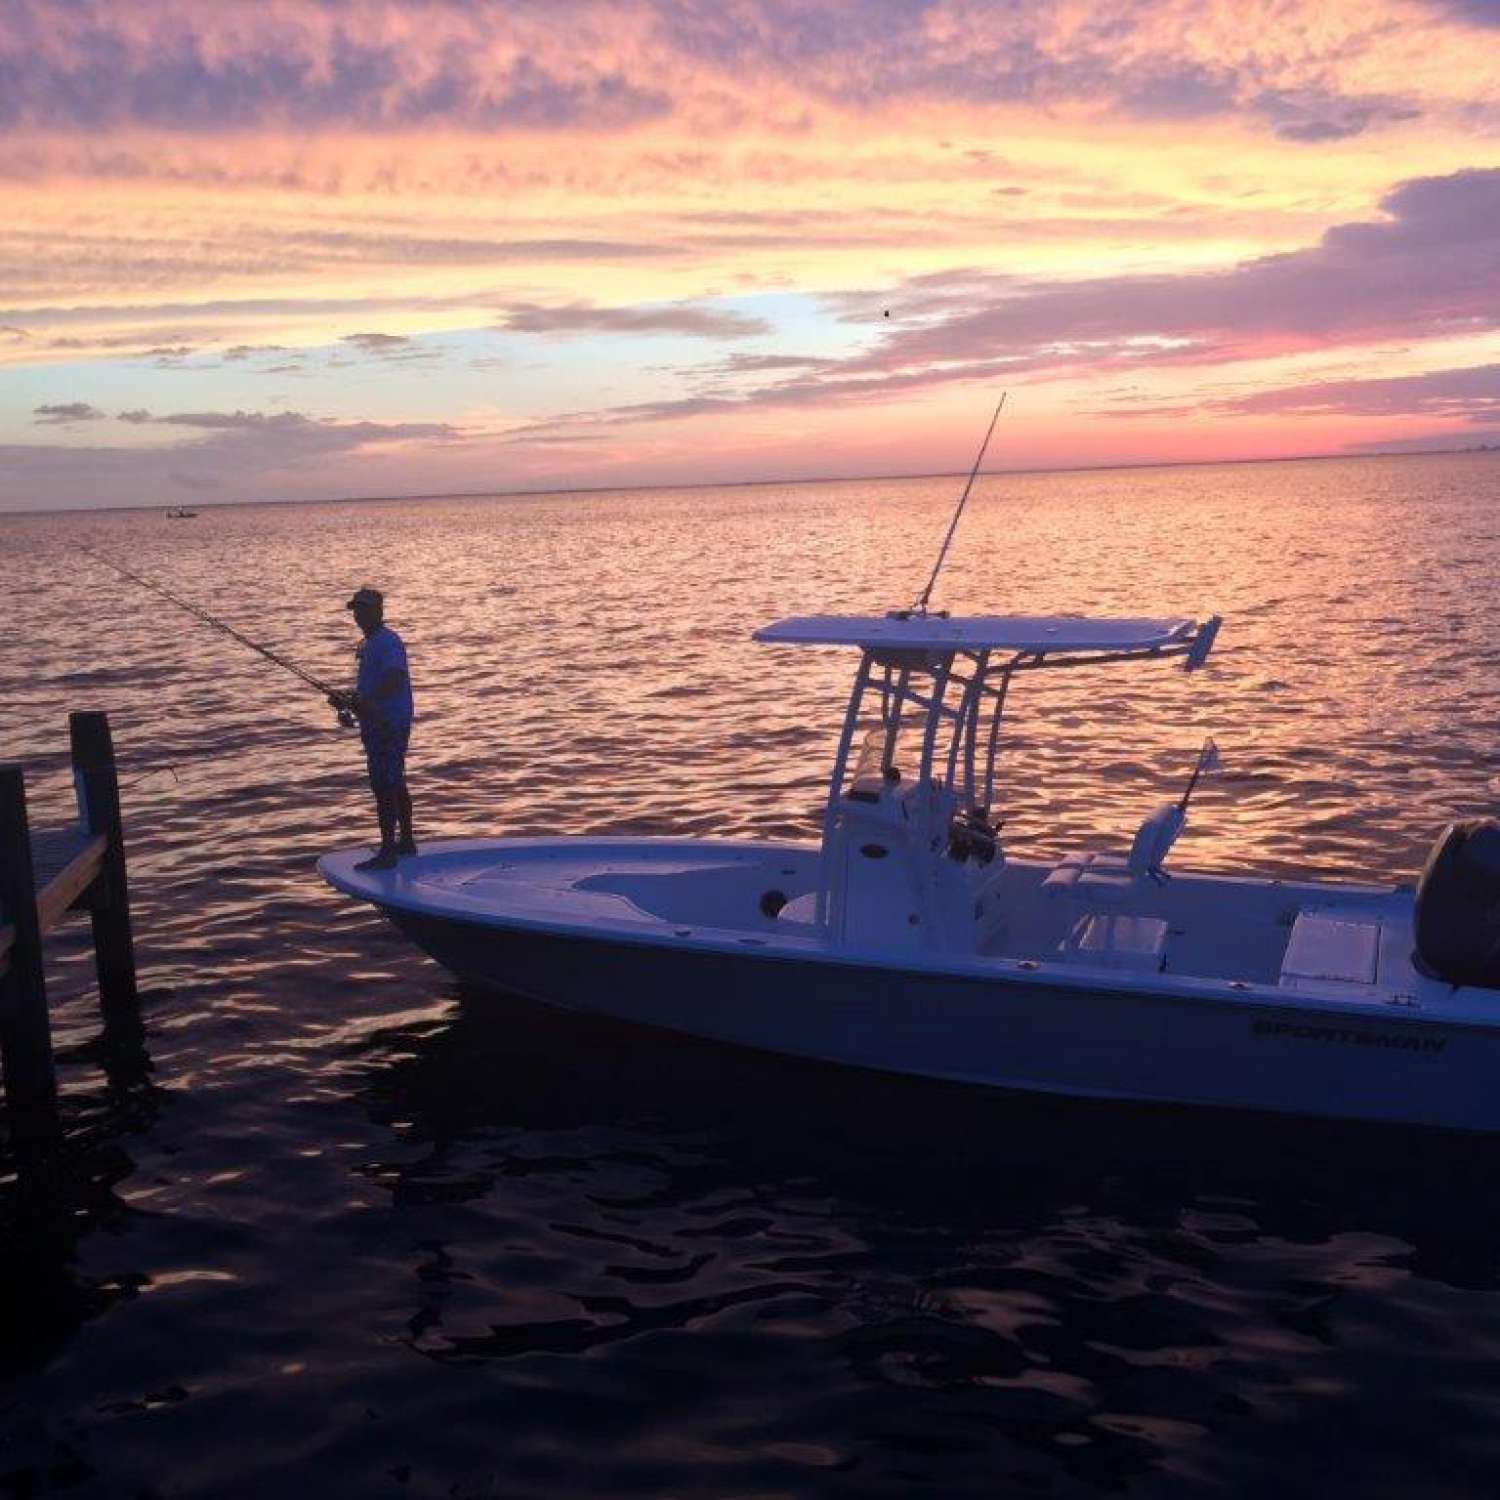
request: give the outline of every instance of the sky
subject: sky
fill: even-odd
[[[5,0],[0,19],[0,510],[604,487],[965,471],[1001,391],[1008,402],[987,466],[1034,468],[1458,448],[1500,443],[1500,0],[613,0]]]

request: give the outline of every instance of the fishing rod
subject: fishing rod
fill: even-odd
[[[334,688],[283,655],[255,641],[201,607],[181,598],[162,586],[87,548],[82,548],[86,555],[127,579],[155,594],[293,675],[329,699],[345,697],[343,690]],[[354,721],[346,710],[336,708],[341,726],[351,727]]]
[[[1220,755],[1216,742],[1212,737],[1207,737],[1201,748],[1185,791],[1177,805],[1182,814],[1186,815],[1191,798],[1202,776],[1206,773],[1219,770],[1221,764]]]
[[[923,591],[907,613],[913,615],[925,615],[932,591],[935,585],[986,452],[1000,414],[1004,406],[1008,392],[1004,392],[1000,398],[957,506],[931,574]]]

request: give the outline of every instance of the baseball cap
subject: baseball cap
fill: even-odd
[[[362,604],[372,606],[378,610],[383,609],[383,595],[379,590],[368,586],[361,586],[347,602],[345,607],[352,610],[358,605]]]

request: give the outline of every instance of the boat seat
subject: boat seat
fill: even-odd
[[[1133,893],[1152,884],[1164,884],[1168,877],[1163,864],[1187,820],[1180,803],[1164,804],[1142,822],[1125,857],[1091,853],[1070,856],[1059,863],[1043,880],[1043,890],[1052,897],[1067,896],[1094,902],[1117,904]]]
[[[1159,972],[1164,966],[1168,923],[1163,919],[1114,913],[1094,913],[1082,917],[1061,945],[1060,951],[1065,958],[1106,968],[1144,972]]]
[[[1326,986],[1355,985],[1368,986],[1376,984],[1381,922],[1376,916],[1343,910],[1309,909],[1297,913],[1280,971],[1280,987],[1322,989]]]

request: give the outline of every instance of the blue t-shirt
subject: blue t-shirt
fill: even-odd
[[[369,635],[357,649],[359,663],[356,689],[362,698],[371,701],[368,713],[393,726],[409,727],[413,717],[413,701],[405,647],[399,636],[387,626],[382,625]],[[401,686],[393,696],[377,700],[373,697],[384,678],[393,669],[401,673]]]

